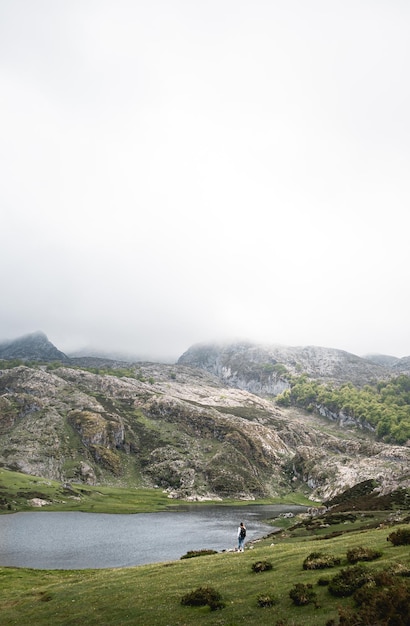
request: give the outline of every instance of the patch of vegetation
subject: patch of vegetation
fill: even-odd
[[[20,359],[15,358],[17,359],[0,359],[0,369],[2,370],[11,369],[24,365],[28,367],[32,366],[32,364],[29,365],[28,363]]]
[[[373,550],[373,549],[360,546],[349,549],[347,552],[347,560],[349,564],[355,564],[361,561],[372,561],[377,559],[381,557],[383,553],[379,550]]]
[[[304,606],[311,603],[315,603],[317,599],[317,595],[313,589],[312,584],[296,583],[289,593],[289,596],[293,602],[297,606]]]
[[[378,485],[377,481],[373,479],[369,479],[356,484],[354,486],[347,489],[340,494],[325,502],[325,506],[333,507],[339,504],[359,498],[362,499],[373,492]]]
[[[339,609],[340,620],[339,624],[345,626],[361,626],[365,624],[376,624],[380,626],[408,626],[410,613],[410,585],[408,581],[403,581],[389,575],[385,570],[375,575],[373,584],[362,586],[353,596],[355,608],[348,607]]]
[[[410,545],[410,526],[408,527],[403,527],[391,533],[386,539],[391,542],[394,546],[403,545]]]
[[[279,601],[277,597],[273,595],[269,594],[260,594],[257,598],[257,603],[259,607],[264,608],[271,607],[277,605]]]
[[[94,374],[104,376],[113,376],[119,378],[127,377],[141,380],[141,375],[136,372],[135,368],[131,367],[127,367],[119,366],[118,367],[105,365],[100,367],[78,366],[70,364],[70,369],[74,369],[88,372]],[[56,364],[50,364],[46,365],[48,370],[56,369]],[[57,366],[58,367],[62,366],[60,362]]]
[[[266,571],[269,571],[273,569],[273,565],[272,565],[271,561],[264,560],[260,560],[252,564],[251,568],[253,572],[258,573]]]
[[[225,604],[222,600],[222,596],[218,591],[211,587],[200,587],[184,595],[181,599],[181,604],[187,606],[204,606],[208,605],[212,611],[224,608]]]
[[[219,553],[217,551],[213,550],[202,549],[202,550],[189,551],[184,555],[179,558],[184,559],[186,559],[215,554]]]
[[[327,554],[320,552],[313,552],[307,556],[303,562],[303,570],[312,570],[321,569],[332,568],[341,563],[341,559],[337,557]]]
[[[401,576],[410,578],[410,567],[398,562],[394,562],[396,563],[393,563],[388,567],[386,571],[391,574],[395,576]]]
[[[373,489],[379,485],[373,480],[368,480],[358,484],[340,494],[331,500],[325,503],[326,506],[331,506],[334,513],[339,512],[355,510],[361,510],[370,511],[379,510],[406,509],[410,508],[410,489],[401,487],[385,495],[381,495]]]
[[[107,447],[99,445],[90,445],[89,448],[91,453],[97,462],[117,476],[121,475],[122,471],[122,465],[120,457],[115,452],[111,450]]]
[[[273,369],[278,375],[287,379],[291,378],[290,377],[290,374],[286,366],[280,363],[276,363],[273,367]]]
[[[358,589],[367,583],[371,582],[374,580],[371,573],[361,565],[357,565],[353,567],[344,569],[333,578],[332,578],[328,586],[328,590],[333,596],[340,597],[345,597],[350,596]]]
[[[328,513],[319,516],[309,517],[295,523],[291,526],[290,530],[294,531],[303,530],[305,535],[309,533],[322,530],[323,532],[326,531],[329,526],[341,526],[345,528],[346,523],[355,523],[358,518],[358,514],[350,513],[337,513],[339,514]]]
[[[272,414],[268,411],[258,407],[236,406],[233,407],[229,406],[228,407],[222,406],[216,406],[215,408],[221,413],[230,415],[234,415],[251,421],[265,420],[269,420],[272,418]]]
[[[17,495],[18,498],[31,499],[35,498],[47,500],[48,496],[43,492],[35,490],[26,491],[22,490],[23,491],[18,491],[16,495]]]

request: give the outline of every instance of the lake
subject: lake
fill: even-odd
[[[277,505],[248,505],[243,507],[219,506],[187,506],[178,511],[140,514],[101,514],[70,512],[25,512],[0,516],[0,565],[44,569],[76,569],[124,567],[178,559],[191,550],[211,549],[219,551],[235,548],[237,544],[237,527],[242,520],[247,528],[247,542],[262,537],[275,530],[265,522],[285,512],[295,513],[304,511],[306,507]]]

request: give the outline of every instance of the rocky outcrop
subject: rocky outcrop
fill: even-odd
[[[343,428],[354,427],[360,429],[365,429],[373,433],[375,432],[375,428],[372,425],[365,421],[356,419],[351,415],[347,413],[342,410],[337,412],[331,410],[326,406],[319,404],[313,404],[314,407],[318,414],[336,422]]]

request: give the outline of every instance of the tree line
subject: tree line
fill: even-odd
[[[290,387],[277,397],[277,403],[282,406],[293,406],[305,409],[310,412],[319,412],[320,408],[325,409],[337,416],[341,414],[352,418],[360,425],[369,426],[374,430],[377,440],[403,445],[410,441],[410,376],[400,375],[394,378],[358,388],[351,383],[345,383],[338,388],[309,379],[305,374],[298,377],[290,378]]]

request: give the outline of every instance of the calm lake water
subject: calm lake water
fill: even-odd
[[[187,507],[182,511],[124,515],[68,512],[28,512],[0,516],[0,565],[46,569],[74,569],[124,567],[178,559],[190,550],[211,549],[219,551],[231,549],[237,546],[236,534],[239,522],[243,521],[247,528],[247,541],[259,538],[274,530],[265,521],[286,512],[296,513],[305,510],[305,507],[276,505],[251,505],[239,508],[215,506]]]

